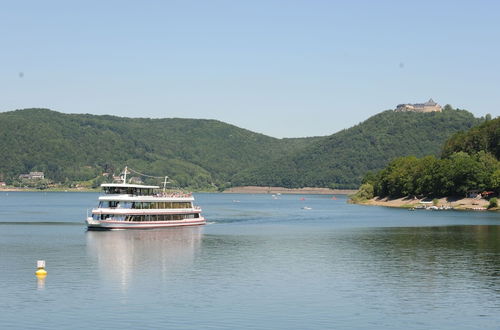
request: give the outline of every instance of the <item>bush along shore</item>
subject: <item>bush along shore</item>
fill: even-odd
[[[444,144],[441,157],[428,156],[421,158],[410,156],[397,158],[390,162],[387,167],[375,173],[369,173],[364,177],[363,182],[358,192],[350,197],[353,203],[399,207],[438,209],[498,210],[498,197],[500,193],[500,118],[488,120],[482,124],[467,131],[455,134]]]

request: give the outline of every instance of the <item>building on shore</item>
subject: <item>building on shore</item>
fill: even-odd
[[[44,179],[44,172],[31,172],[28,174],[21,174],[19,175],[19,179],[37,180],[39,179],[42,180]]]
[[[442,111],[442,107],[431,99],[430,100],[424,103],[408,104],[401,104],[397,105],[395,111],[400,112],[405,112],[409,111],[418,112],[440,112]]]

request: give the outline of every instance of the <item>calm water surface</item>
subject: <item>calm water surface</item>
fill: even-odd
[[[349,205],[343,197],[333,200],[327,196],[299,196],[285,195],[276,200],[267,195],[198,194],[196,198],[209,222],[207,226],[175,229],[101,232],[87,232],[83,223],[87,209],[95,206],[98,193],[10,193],[1,192],[0,200],[0,328],[67,329],[83,328],[266,329],[382,328],[387,329],[498,329],[500,324],[500,214],[486,212],[416,211]],[[37,259],[46,259],[48,275],[44,281],[38,281],[34,274]]]

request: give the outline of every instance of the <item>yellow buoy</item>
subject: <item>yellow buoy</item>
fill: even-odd
[[[38,260],[37,263],[37,271],[34,273],[38,276],[36,277],[41,276],[39,277],[43,276],[43,277],[47,275],[47,271],[45,269],[45,261],[43,260]]]

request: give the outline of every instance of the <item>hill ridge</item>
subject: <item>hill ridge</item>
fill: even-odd
[[[464,110],[455,110],[448,106],[441,112],[420,113],[416,112],[397,112],[393,110],[387,110],[377,114],[354,126],[325,137],[310,144],[307,150],[296,151],[291,154],[284,155],[277,160],[268,162],[259,167],[242,171],[233,178],[233,185],[245,185],[256,184],[264,186],[283,186],[289,188],[295,188],[307,186],[338,188],[356,188],[367,172],[380,170],[393,158],[410,155],[422,156],[440,154],[442,143],[453,134],[481,123],[483,119],[474,118],[472,114]]]
[[[58,182],[91,181],[92,186],[102,182],[102,172],[112,172],[128,165],[138,170],[156,175],[170,175],[177,185],[197,189],[211,187],[222,189],[229,186],[244,185],[281,186],[291,188],[310,186],[336,188],[353,188],[357,186],[366,172],[382,168],[392,158],[412,153],[419,155],[440,152],[436,149],[451,135],[481,122],[467,111],[446,109],[441,113],[398,113],[391,110],[383,111],[352,127],[324,137],[291,138],[279,139],[212,119],[168,118],[134,118],[106,115],[80,114],[67,114],[44,108],[29,108],[0,113],[0,151],[4,156],[4,161],[0,163],[0,179],[12,183],[16,181],[19,174],[31,171],[44,171],[49,178]]]

